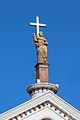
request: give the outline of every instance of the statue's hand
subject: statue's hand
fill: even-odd
[[[35,33],[33,33],[33,36],[35,36]]]
[[[37,42],[37,40],[34,32],[33,34],[33,38],[34,42]]]

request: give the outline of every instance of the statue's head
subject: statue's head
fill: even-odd
[[[40,38],[41,37],[43,36],[43,32],[41,30],[39,33]]]

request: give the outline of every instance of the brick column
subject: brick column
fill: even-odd
[[[35,65],[36,71],[36,83],[38,78],[39,80],[40,78],[40,82],[42,82],[49,83],[48,78],[48,68],[49,64],[47,63],[45,64],[41,63],[43,64],[39,63],[38,63]]]

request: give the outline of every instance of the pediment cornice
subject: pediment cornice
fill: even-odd
[[[4,113],[0,115],[0,120],[6,120],[4,119],[8,120],[12,120],[14,117],[14,120],[18,120],[18,118],[22,118],[23,116],[25,117],[32,114],[32,113],[38,111],[36,110],[40,110],[46,107],[48,107],[59,114],[60,115],[65,118],[68,117],[69,119],[70,120],[79,120],[80,118],[80,112],[66,102],[56,95],[50,92],[47,92],[41,96],[38,97],[30,100],[27,102],[21,105],[19,105],[19,106],[12,109],[7,112]]]
[[[11,120],[18,120],[20,118],[25,118],[26,116],[26,118],[35,113],[35,114],[41,110],[47,108],[48,108],[59,115],[60,116],[64,119],[71,120],[78,120],[74,117],[73,117],[69,114],[62,110],[63,109],[57,108],[59,107],[55,105],[49,101],[45,101],[45,102],[38,105],[28,110],[23,112],[24,113],[20,113],[19,115],[12,117],[14,118],[8,119]]]

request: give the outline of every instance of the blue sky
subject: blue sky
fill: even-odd
[[[40,22],[42,23],[46,23],[48,27],[39,29],[42,30],[49,44],[48,47],[48,63],[50,64],[49,69],[49,80],[51,83],[55,83],[59,84],[59,90],[57,94],[59,96],[73,106],[79,110],[80,110],[80,1],[78,0],[77,1],[73,0],[22,0],[4,0],[2,1],[0,0],[0,113],[2,113],[20,104],[25,102],[31,98],[29,96],[25,88],[34,83],[35,83],[36,79],[34,66],[36,63],[36,51],[34,48],[34,55],[33,52],[33,46],[32,33],[35,32],[36,34],[36,28],[34,27],[29,26],[29,22],[35,22],[35,16],[39,16],[40,18]]]

